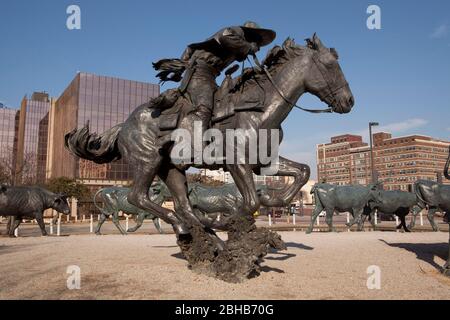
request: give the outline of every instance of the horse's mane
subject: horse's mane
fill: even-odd
[[[268,71],[273,75],[277,73],[283,64],[295,57],[301,56],[306,48],[296,44],[294,40],[288,37],[283,43],[281,47],[277,45],[270,49],[262,63],[262,65],[267,67]],[[247,89],[256,85],[260,85],[266,81],[267,81],[267,76],[261,71],[257,71],[253,68],[246,68],[241,75],[234,79],[236,84],[234,91],[240,91],[244,85]]]

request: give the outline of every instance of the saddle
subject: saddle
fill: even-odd
[[[243,74],[239,77],[235,79],[232,79],[230,71],[233,72],[237,69],[237,65],[227,70],[225,78],[218,90],[216,91],[214,99],[214,106],[212,118],[212,123],[214,124],[231,117],[235,115],[236,112],[251,111],[262,111],[264,107],[265,97],[265,92],[261,85],[259,85],[257,81],[251,80],[254,74],[254,70],[249,68],[244,70]]]
[[[257,81],[251,80],[254,72],[253,69],[246,69],[240,77],[234,79],[230,76],[239,68],[236,64],[225,72],[226,77],[214,95],[214,106],[211,120],[211,124],[220,127],[222,122],[227,128],[232,121],[233,116],[238,112],[251,111],[262,111],[264,107],[265,97],[265,93],[261,85]],[[186,92],[184,93],[178,89],[170,89],[150,101],[150,106],[158,111],[160,135],[162,136],[177,128],[179,120],[186,114],[193,109],[191,100]]]

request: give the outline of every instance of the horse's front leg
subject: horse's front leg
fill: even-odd
[[[243,200],[238,212],[239,215],[244,216],[252,217],[253,220],[253,214],[258,210],[260,206],[260,201],[256,189],[253,178],[253,173],[252,169],[249,165],[245,164],[235,164],[226,166],[232,176],[236,185],[242,196]]]
[[[279,169],[276,176],[290,176],[294,178],[294,182],[286,188],[279,192],[278,192],[272,197],[266,194],[260,197],[261,204],[267,207],[284,207],[289,205],[294,197],[307,182],[310,176],[310,169],[308,165],[302,164],[280,157],[279,160]]]

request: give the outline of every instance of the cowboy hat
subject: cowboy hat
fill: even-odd
[[[260,47],[264,46],[269,44],[275,39],[276,35],[275,31],[268,29],[261,28],[259,25],[252,21],[247,21],[241,27],[245,34],[245,36],[248,41],[257,43]]]

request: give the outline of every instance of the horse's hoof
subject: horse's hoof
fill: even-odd
[[[350,228],[352,225],[350,223],[346,223],[345,225]]]
[[[307,229],[305,233],[307,234],[311,234],[312,232],[312,230],[311,229]]]

